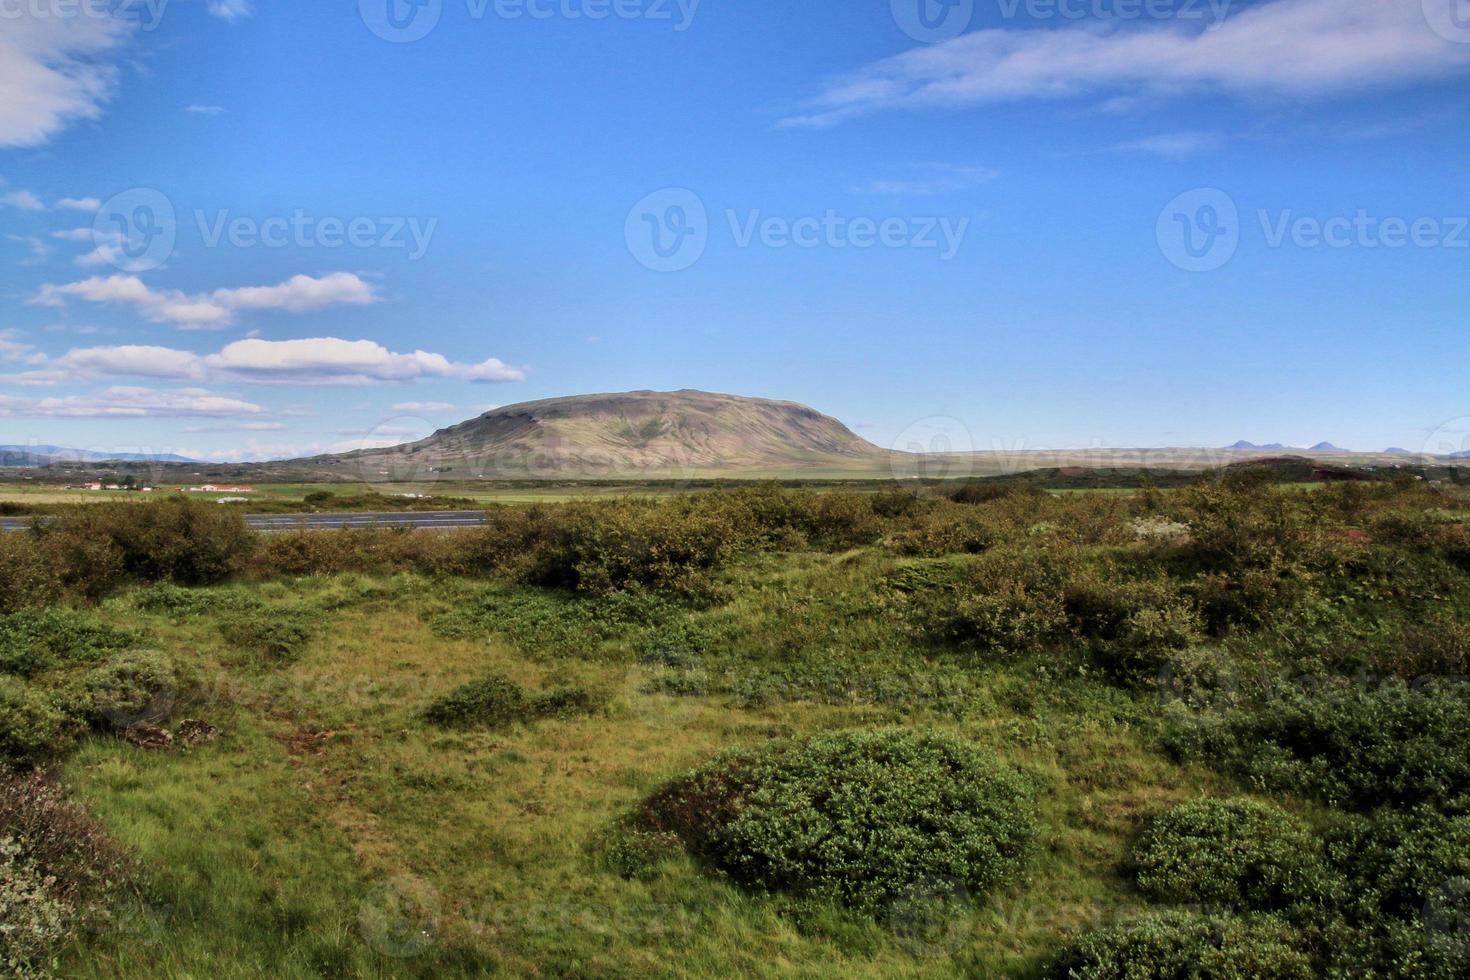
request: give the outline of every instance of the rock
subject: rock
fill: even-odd
[[[177,726],[177,737],[181,744],[188,746],[195,746],[211,743],[218,740],[222,733],[218,728],[204,721],[195,719],[186,719]]]
[[[173,748],[174,737],[166,730],[156,725],[145,723],[137,723],[124,730],[122,737],[129,743],[138,747],[151,750],[164,751]]]

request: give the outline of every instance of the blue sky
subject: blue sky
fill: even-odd
[[[3,0],[0,28],[0,442],[169,451],[216,459],[284,456],[402,441],[500,404],[591,391],[692,387],[808,402],[887,446],[939,427],[975,449],[1335,442],[1355,449],[1469,447],[1470,3],[1456,0],[908,0],[793,5],[785,0],[334,0],[109,0]]]

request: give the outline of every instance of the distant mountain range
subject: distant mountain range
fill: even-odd
[[[1225,448],[1239,450],[1281,451],[1303,450],[1303,447],[1289,446],[1281,443],[1255,444],[1245,440],[1241,440]],[[1318,452],[1349,453],[1353,451],[1336,446],[1329,442],[1324,441],[1309,447],[1305,447],[1305,451]],[[1391,453],[1403,451],[1390,449],[1385,451]]]
[[[186,457],[170,454],[109,453],[48,445],[0,445],[0,465],[14,467],[43,466],[58,461],[81,462],[99,462],[111,460],[134,462],[161,462],[192,463],[197,461]]]

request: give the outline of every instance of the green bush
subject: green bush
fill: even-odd
[[[647,879],[653,875],[659,864],[684,853],[682,841],[674,834],[665,832],[659,833],[621,826],[602,842],[602,860],[609,870],[627,880]]]
[[[100,504],[71,511],[41,529],[40,537],[45,547],[71,552],[73,577],[86,585],[83,591],[97,596],[114,590],[124,578],[139,582],[171,581],[183,585],[202,585],[220,582],[240,569],[255,546],[255,537],[237,511],[183,499],[168,499],[144,504]],[[106,557],[97,569],[78,568],[76,559],[98,548]]]
[[[941,579],[917,580],[910,576],[896,583],[908,600],[907,616],[918,636],[926,641],[957,645],[1003,656],[1038,650],[1065,637],[1068,624],[1063,594],[1069,571],[1064,553],[1008,549],[988,552],[960,566],[949,566]]]
[[[868,912],[880,912],[920,882],[940,877],[956,880],[977,896],[1018,877],[1037,830],[1031,787],[1025,778],[987,754],[950,736],[905,730],[839,733],[722,757],[659,790],[640,808],[634,824],[650,832],[677,834],[691,852],[749,888],[828,898]]]
[[[51,608],[38,611],[24,611],[0,618],[0,672],[26,676],[71,665],[93,663],[105,659],[110,653],[132,647],[142,639],[139,634],[104,624],[91,614],[64,608]]]
[[[17,533],[2,533],[0,537],[0,616],[26,608],[44,606],[59,600],[64,589],[60,570],[37,543],[33,535]]]
[[[1470,810],[1470,753],[1465,752],[1465,732],[1470,731],[1470,705],[1460,685],[1413,688],[1395,679],[1375,688],[1348,684],[1313,691],[1290,687],[1274,692],[1264,703],[1228,715],[1217,725],[1180,727],[1170,738],[1175,750],[1272,788],[1314,794],[1333,804],[1365,811],[1386,803],[1405,808],[1425,803],[1443,809]]]
[[[1291,916],[1316,916],[1340,899],[1341,885],[1329,871],[1319,842],[1306,827],[1273,805],[1248,799],[1204,799],[1179,805],[1155,818],[1133,846],[1131,861],[1139,888],[1158,902],[1181,905],[1202,905],[1214,910],[1228,909],[1287,913]]]
[[[1050,964],[1045,975],[1053,980],[1308,980],[1318,976],[1311,959],[1301,947],[1300,937],[1288,926],[1265,917],[1209,917],[1185,913],[1166,913],[1153,915],[1086,935],[1063,949]]]
[[[38,978],[55,976],[58,954],[73,932],[70,910],[48,890],[46,878],[25,859],[22,844],[11,837],[0,837],[0,972],[15,978]]]
[[[1106,568],[1075,576],[1067,585],[1063,599],[1071,630],[1089,643],[1098,662],[1117,679],[1130,682],[1154,679],[1173,653],[1203,641],[1203,623],[1191,603],[1172,582],[1165,579],[1124,580],[1117,569]]]
[[[28,766],[63,755],[75,742],[85,728],[84,720],[60,707],[51,696],[28,682],[13,677],[0,675],[0,763]]]
[[[0,973],[17,977],[55,977],[58,956],[66,944],[86,930],[105,926],[105,908],[131,877],[131,865],[94,822],[70,800],[51,778],[38,772],[22,776],[0,770]]]
[[[434,725],[453,728],[485,727],[495,729],[540,718],[578,716],[597,710],[603,700],[600,695],[581,687],[562,688],[538,694],[531,694],[515,681],[500,675],[492,675],[463,685],[433,702],[424,712],[424,719]]]
[[[158,724],[167,719],[173,705],[177,682],[174,666],[168,655],[160,651],[133,651],[117,655],[89,675],[89,688],[92,694],[93,722],[119,729],[125,729],[139,723]]]
[[[253,610],[229,613],[221,617],[218,627],[224,639],[235,646],[278,660],[294,659],[314,636],[316,632],[307,613],[300,609],[262,608]]]

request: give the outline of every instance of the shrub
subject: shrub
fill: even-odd
[[[106,664],[92,671],[89,677],[89,686],[92,693],[93,722],[124,730],[138,723],[159,724],[167,718],[172,708],[176,687],[176,677],[173,663],[167,654],[159,651],[133,651],[116,656]]]
[[[222,581],[239,569],[254,547],[255,538],[239,513],[229,509],[181,499],[169,499],[149,504],[103,504],[76,509],[40,529],[45,546],[72,550],[71,567],[76,578],[86,584],[86,591],[100,595],[113,590],[123,577],[141,582],[170,581],[187,585],[203,585]],[[78,568],[75,561],[92,548],[101,548],[108,556],[101,571]]]
[[[1066,635],[1067,619],[1063,599],[1067,557],[1059,552],[1006,550],[989,551],[963,566],[956,566],[940,580],[917,581],[910,577],[897,584],[909,596],[909,618],[920,638],[1007,655],[1035,650]]]
[[[220,634],[231,644],[279,660],[294,659],[316,633],[303,610],[272,608],[227,614],[219,622]]]
[[[0,618],[0,672],[27,676],[69,665],[97,662],[115,651],[129,648],[141,640],[139,634],[106,625],[90,614],[69,609],[54,608],[41,611],[24,611]]]
[[[0,972],[19,977],[53,976],[58,952],[85,928],[102,924],[102,914],[114,891],[131,878],[131,864],[89,817],[71,801],[50,777],[36,772],[22,776],[0,770]]]
[[[9,614],[28,607],[44,606],[59,600],[62,593],[63,583],[60,571],[37,544],[32,534],[0,533],[0,615]]]
[[[1114,677],[1128,682],[1155,678],[1172,652],[1191,646],[1203,640],[1203,625],[1192,605],[1171,582],[1165,579],[1134,581],[1121,579],[1113,568],[1102,572],[1079,575],[1067,584],[1063,601],[1072,631],[1088,641],[1097,659]]]
[[[1405,808],[1427,803],[1438,808],[1470,809],[1470,753],[1465,752],[1464,733],[1470,729],[1470,702],[1457,687],[1415,689],[1395,680],[1374,688],[1344,685],[1312,692],[1290,688],[1276,692],[1263,704],[1229,715],[1219,725],[1183,727],[1170,739],[1176,750],[1269,787],[1318,795],[1330,803],[1364,811],[1386,803]]]
[[[677,835],[665,832],[651,832],[633,828],[621,827],[611,834],[602,846],[602,858],[608,869],[620,877],[630,880],[649,878],[661,862],[683,854],[682,842]]]
[[[531,695],[515,681],[500,675],[493,675],[466,684],[433,702],[424,712],[425,721],[442,727],[461,728],[477,727],[504,728],[518,722],[528,722],[537,718],[570,717],[594,712],[603,702],[602,696],[583,687],[569,687]]]
[[[1288,927],[1268,918],[1214,918],[1184,913],[1167,913],[1147,916],[1125,924],[1088,934],[1062,950],[1049,965],[1045,975],[1056,980],[1265,980],[1308,980],[1318,975],[1309,956],[1301,950],[1299,937]]]
[[[82,719],[64,710],[48,695],[33,685],[17,678],[0,675],[0,763],[29,766],[63,754],[73,745],[85,727]]]
[[[1290,815],[1270,804],[1242,798],[1200,800],[1180,805],[1155,818],[1133,846],[1131,861],[1140,890],[1163,903],[1204,905],[1211,908],[1312,914],[1332,905],[1341,890],[1328,871],[1320,842]]]
[[[48,891],[46,879],[24,858],[22,845],[12,837],[0,837],[0,965],[8,976],[21,978],[53,976],[57,954],[72,933],[69,909]]]
[[[953,878],[977,895],[1012,880],[1019,873],[1036,832],[1031,788],[1026,779],[990,756],[948,735],[908,731],[878,731],[827,735],[720,758],[664,787],[647,800],[634,819],[641,830],[677,834],[691,852],[749,888],[829,898],[866,911],[878,912],[920,882],[941,877]]]

